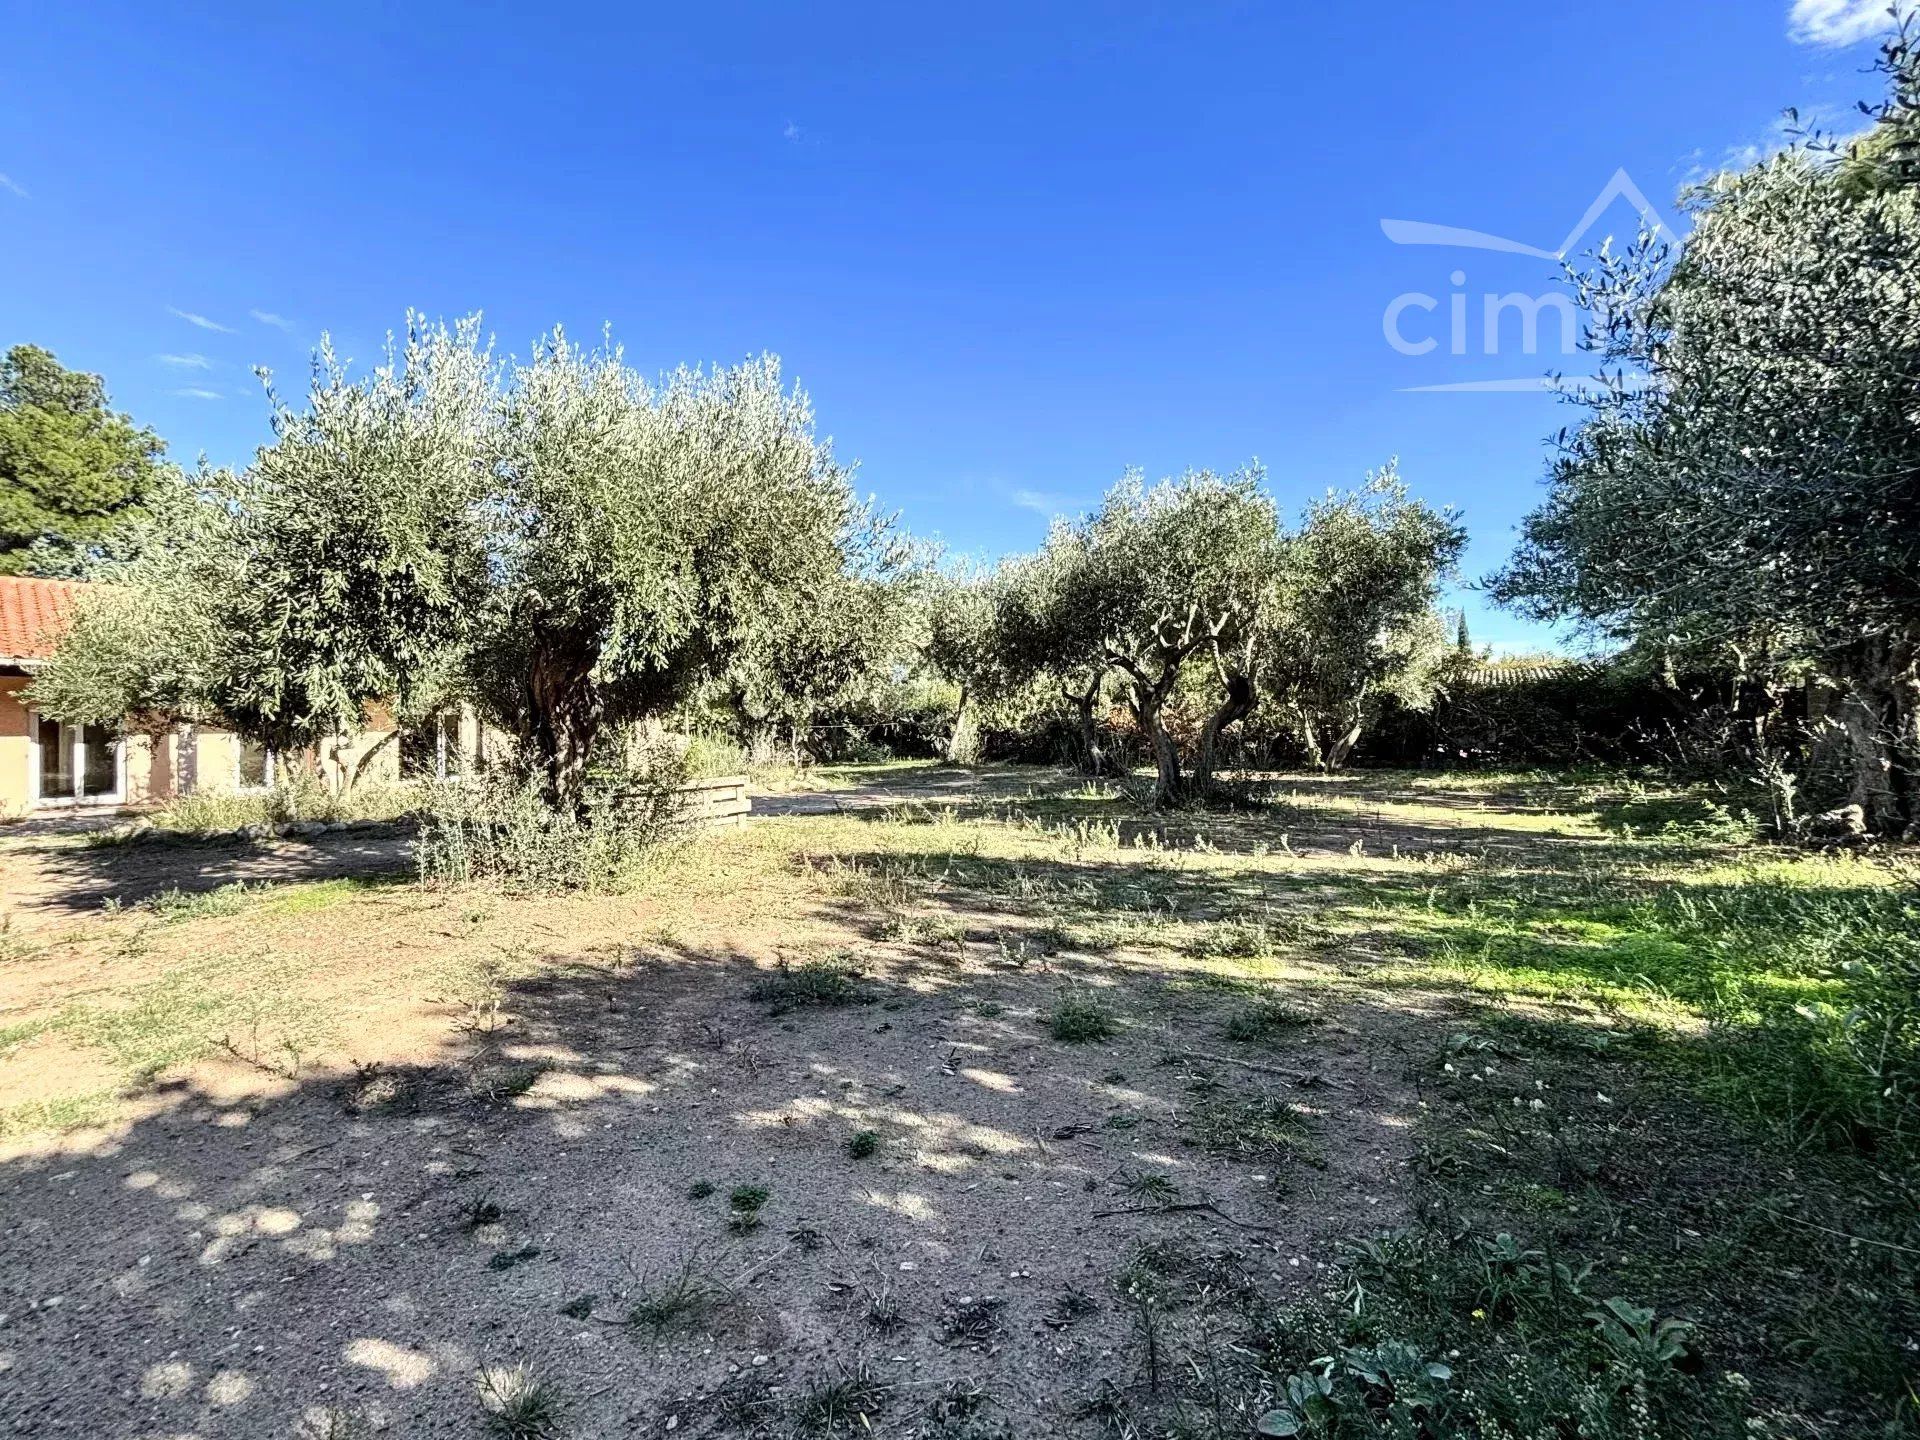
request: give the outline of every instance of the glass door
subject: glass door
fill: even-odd
[[[111,801],[120,799],[122,740],[111,727],[94,724],[75,726],[36,716],[33,733],[38,753],[38,799],[43,802],[86,800]]]
[[[39,797],[46,800],[75,798],[73,760],[73,733],[67,726],[47,718],[38,718],[37,738],[39,754]]]
[[[114,797],[120,789],[119,764],[119,739],[107,726],[88,724],[79,729],[80,760],[77,767],[81,776],[81,793],[84,798]]]

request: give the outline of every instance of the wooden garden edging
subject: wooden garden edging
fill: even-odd
[[[694,780],[681,787],[680,793],[683,798],[682,816],[689,822],[698,825],[717,827],[729,827],[743,825],[750,812],[751,804],[747,791],[748,779],[743,774]]]

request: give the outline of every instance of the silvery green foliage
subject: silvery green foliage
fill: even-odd
[[[493,487],[487,506],[489,578],[481,640],[468,646],[470,682],[491,713],[522,738],[558,795],[574,794],[601,725],[661,714],[777,635],[809,606],[849,604],[864,593],[845,584],[860,536],[873,522],[814,430],[811,406],[803,392],[783,388],[778,362],[770,356],[711,373],[682,368],[653,385],[626,367],[616,349],[583,350],[557,333],[507,373],[499,404]]]
[[[917,643],[926,578],[925,561],[904,538],[894,517],[876,512],[869,503],[858,507],[845,535],[846,564],[841,568],[819,567],[815,574],[769,598],[776,610],[754,627],[726,669],[705,694],[728,713],[731,723],[763,744],[782,734],[798,762],[822,712],[885,713],[896,676],[909,667]]]
[[[414,321],[380,366],[358,381],[323,340],[303,410],[273,400],[273,440],[244,471],[204,469],[191,480],[176,476],[155,501],[156,522],[138,561],[107,574],[37,687],[37,701],[65,719],[211,719],[286,748],[356,728],[369,701],[409,698],[424,680],[439,674],[487,571],[477,517],[485,495],[493,368],[472,320],[451,331]]]
[[[410,704],[417,688],[444,675],[448,647],[461,638],[474,594],[487,582],[489,558],[483,549],[496,365],[481,341],[477,316],[450,329],[410,316],[406,332],[368,376],[357,381],[323,338],[302,409],[274,400],[273,440],[244,471],[217,473],[210,497],[229,523],[193,556],[195,577],[215,599],[213,624],[222,654],[206,685],[211,708],[240,730],[276,743],[295,744],[357,727],[368,702],[397,699]]]
[[[1004,571],[953,563],[929,576],[924,592],[921,652],[930,667],[957,692],[953,718],[946,746],[946,758],[954,763],[974,759],[974,711],[978,705],[1007,698],[1020,684],[1000,624],[1001,597],[1006,589]]]
[[[1260,685],[1317,766],[1338,767],[1387,700],[1418,710],[1432,699],[1448,649],[1445,625],[1435,608],[1441,580],[1457,562],[1466,533],[1450,510],[1436,510],[1411,497],[1391,462],[1354,492],[1331,493],[1310,505],[1288,538],[1286,563],[1278,595],[1263,624]]]
[[[1102,607],[1092,606],[1080,570],[1088,555],[1084,529],[1061,519],[1052,525],[1046,544],[1034,554],[1009,558],[999,570],[995,587],[993,626],[1000,670],[1010,687],[1024,688],[1059,698],[1073,707],[1077,724],[1076,763],[1088,774],[1099,775],[1119,767],[1104,751],[1094,713],[1113,670],[1107,657]]]
[[[522,361],[498,361],[473,317],[449,328],[414,318],[384,364],[356,379],[323,342],[303,408],[274,403],[274,439],[243,472],[204,472],[192,501],[173,512],[149,564],[125,578],[139,616],[167,612],[183,658],[106,666],[99,658],[139,633],[127,620],[81,628],[50,672],[49,695],[101,715],[125,714],[129,700],[217,718],[278,745],[300,744],[354,726],[367,703],[394,699],[413,712],[462,696],[515,736],[551,799],[578,802],[595,740],[606,726],[659,714],[787,634],[812,633],[817,670],[842,662],[847,613],[873,612],[874,585],[885,579],[886,525],[859,504],[826,445],[814,437],[811,407],[770,356],[714,372],[681,369],[652,384],[628,368],[615,348],[581,348],[556,331]]]
[[[88,577],[97,582],[82,592],[66,636],[52,660],[35,676],[27,697],[45,713],[74,723],[126,724],[132,729],[162,730],[181,718],[194,718],[210,713],[201,680],[220,663],[211,591],[194,581],[190,562],[225,527],[226,516],[204,499],[214,480],[207,471],[194,478],[171,466],[162,468],[146,504],[150,522],[148,543],[131,556],[94,564]]]
[[[1494,583],[1496,595],[1544,616],[1578,618],[1607,633],[1674,651],[1719,649],[1809,668],[1836,689],[1856,764],[1855,798],[1882,824],[1914,819],[1920,788],[1920,294],[1920,176],[1915,166],[1920,65],[1903,30],[1883,56],[1891,91],[1871,134],[1852,146],[1800,146],[1704,183],[1687,198],[1694,232],[1677,253],[1650,235],[1619,255],[1604,250],[1574,277],[1581,301],[1599,316],[1593,341],[1617,379],[1578,396],[1588,415],[1562,436],[1546,503],[1526,521],[1522,546]]]
[[[679,792],[662,786],[591,789],[574,812],[555,811],[537,779],[494,773],[469,782],[436,785],[421,810],[415,858],[422,881],[458,886],[481,883],[534,892],[579,889],[615,892],[631,882],[640,866],[682,828]]]
[[[1164,708],[1188,663],[1197,656],[1243,652],[1274,592],[1282,560],[1278,515],[1259,466],[1252,465],[1226,476],[1199,469],[1148,487],[1136,472],[1111,489],[1100,509],[1049,544],[1063,553],[1054,602],[1095,630],[1101,662],[1123,675],[1134,713],[1156,756],[1156,802],[1169,805],[1188,799],[1179,750],[1164,722]]]

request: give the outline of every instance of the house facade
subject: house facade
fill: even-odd
[[[382,707],[369,707],[362,730],[297,755],[283,756],[233,732],[209,726],[180,724],[158,735],[125,732],[118,726],[65,724],[37,712],[25,693],[33,675],[51,656],[86,586],[73,582],[0,575],[0,819],[73,810],[139,808],[196,792],[267,789],[286,766],[312,767],[332,785],[399,779],[402,746],[391,717]]]

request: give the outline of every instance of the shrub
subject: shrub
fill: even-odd
[[[795,967],[782,959],[776,973],[756,980],[749,990],[750,997],[769,1005],[771,1014],[781,1015],[800,1008],[825,1008],[871,1003],[876,997],[861,981],[859,974],[843,956],[807,961]]]
[[[676,785],[664,782],[596,783],[589,788],[577,812],[562,812],[548,804],[536,782],[495,774],[482,779],[433,786],[422,815],[417,857],[421,880],[457,885],[491,883],[518,890],[618,890],[631,883],[642,863],[679,829],[682,803]]]
[[[280,825],[305,821],[394,820],[408,815],[422,803],[425,793],[417,784],[364,785],[337,792],[316,775],[294,770],[265,792],[218,790],[183,795],[147,816],[155,827],[186,835],[222,834],[249,824]]]
[[[744,749],[734,742],[698,734],[689,737],[682,757],[687,778],[696,779],[745,774],[749,768],[749,759]]]

